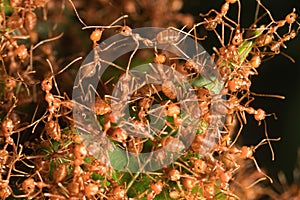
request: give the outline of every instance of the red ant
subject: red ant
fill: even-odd
[[[273,182],[273,180],[263,172],[262,171],[258,165],[258,164],[253,154],[254,154],[257,148],[267,143],[269,144],[271,140],[272,141],[278,141],[281,139],[279,138],[275,139],[265,138],[267,139],[263,139],[260,143],[255,146],[249,146],[251,147],[246,146],[242,146],[241,148],[230,146],[232,147],[226,148],[228,147],[220,147],[222,152],[222,149],[225,148],[225,151],[229,151],[229,153],[235,155],[239,155],[239,158],[244,159],[252,159],[258,171],[262,174],[267,178],[269,179],[272,184]],[[272,150],[271,148],[272,154],[272,158],[274,155],[273,148]]]
[[[296,33],[290,33],[293,32],[291,29],[293,23],[297,23],[300,27],[300,23],[296,21],[297,16],[295,13],[296,9],[294,7],[293,12],[292,12],[287,15],[284,20],[276,21],[274,21],[270,14],[268,10],[267,11],[269,14],[272,20],[272,22],[266,28],[268,29],[267,33],[258,37],[255,42],[256,42],[257,46],[260,47],[269,45],[273,40],[274,38],[273,34],[276,34],[279,39],[279,42],[273,42],[276,43],[282,43],[278,45],[280,46],[283,45],[283,42],[293,38],[295,34]],[[284,39],[279,36],[277,32],[278,28],[283,27],[286,23],[289,24],[289,29],[288,34],[284,37],[287,37]],[[289,39],[287,35],[290,35],[290,37]],[[273,49],[276,49],[274,46]],[[258,1],[259,3],[261,2],[259,1]]]
[[[227,106],[226,104],[225,106],[228,111],[228,114],[232,114],[236,113],[236,115],[240,123],[240,128],[234,140],[231,145],[232,146],[234,145],[238,138],[243,128],[243,125],[247,123],[245,113],[246,112],[251,115],[253,115],[255,120],[259,122],[264,121],[267,116],[273,115],[275,114],[266,114],[266,113],[263,109],[259,108],[260,109],[254,109],[253,107],[249,107],[249,104],[255,99],[251,99],[244,105],[240,104],[243,99],[247,96],[249,97],[249,94],[246,93],[244,96],[239,99],[235,96],[230,96],[230,97],[227,102]],[[251,92],[249,93],[258,96],[276,97],[282,99],[285,98],[279,95],[269,95],[265,94],[261,95],[254,93]],[[268,139],[268,136],[266,130],[265,131],[266,136]],[[270,148],[272,149],[271,145],[269,143]]]
[[[293,29],[292,31],[287,34],[285,34],[283,38],[279,39],[279,41],[273,42],[271,43],[270,50],[274,52],[275,52],[275,54],[281,53],[280,52],[280,47],[283,46],[284,46],[284,42],[289,41],[291,39],[295,38],[297,34]]]
[[[41,84],[42,90],[46,92],[45,97],[45,99],[48,104],[48,105],[47,111],[49,112],[47,117],[47,121],[45,127],[45,129],[48,135],[52,138],[58,141],[59,141],[61,137],[59,123],[58,125],[57,113],[63,103],[61,99],[60,98],[60,93],[58,89],[57,84],[55,80],[55,75],[57,75],[61,73],[65,70],[75,62],[83,58],[80,57],[74,60],[61,70],[57,73],[54,75],[53,69],[51,64],[49,60],[47,58],[47,61],[50,67],[52,74],[51,76],[44,79]],[[53,81],[57,90],[59,97],[58,97],[54,96],[51,92],[53,85]],[[43,116],[41,119],[36,121],[38,122],[44,118]],[[56,117],[56,120],[53,120],[53,117]]]
[[[239,17],[240,15],[240,4],[239,0],[230,0],[226,0],[224,4],[222,5],[221,10],[220,12],[217,11],[213,9],[211,10],[206,14],[200,14],[200,16],[205,17],[205,16],[209,16],[211,12],[215,12],[216,14],[217,15],[213,18],[211,18],[205,19],[206,23],[205,24],[205,28],[208,30],[213,30],[216,28],[217,24],[222,24],[220,23],[227,25],[223,20],[223,18],[224,18],[232,23],[237,27],[239,23],[238,21],[238,24],[226,16],[227,13],[229,9],[230,4],[233,4],[237,2],[238,1],[239,5]],[[231,27],[230,25],[227,26]]]

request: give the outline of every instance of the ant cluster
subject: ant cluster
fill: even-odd
[[[282,20],[275,20],[268,9],[258,0],[258,12],[261,8],[265,13],[257,19],[250,28],[243,28],[240,21],[242,4],[239,0],[226,0],[219,11],[214,9],[205,14],[199,14],[204,19],[196,24],[190,15],[177,13],[182,5],[180,0],[167,1],[171,6],[159,13],[173,14],[170,20],[182,23],[186,27],[180,30],[172,27],[156,33],[155,38],[148,38],[137,33],[127,25],[116,25],[129,16],[124,15],[106,26],[87,26],[80,16],[73,2],[69,1],[84,29],[94,29],[90,36],[93,50],[93,61],[83,65],[78,72],[78,79],[73,90],[82,92],[81,101],[69,98],[66,92],[62,95],[55,78],[60,75],[66,77],[67,69],[82,58],[78,57],[62,68],[54,56],[53,42],[61,38],[63,34],[57,34],[58,21],[54,2],[41,0],[27,1],[12,0],[0,4],[1,54],[1,86],[0,99],[1,103],[0,156],[0,198],[55,199],[190,199],[242,199],[267,195],[273,198],[275,193],[257,183],[265,180],[274,181],[260,167],[254,156],[255,151],[261,146],[267,144],[274,160],[274,153],[271,143],[281,138],[269,138],[266,125],[266,117],[273,115],[260,108],[255,108],[250,105],[257,96],[284,98],[278,95],[258,94],[250,90],[252,76],[256,75],[263,59],[279,54],[281,47],[287,48],[284,43],[296,37],[300,28],[295,9]],[[220,42],[220,47],[214,47],[215,53],[213,57],[217,74],[210,74],[205,69],[208,59],[203,59],[198,47],[187,47],[196,49],[197,53],[194,57],[187,56],[181,43],[191,37],[196,44],[199,40],[206,40],[207,36],[201,38],[197,36],[197,31],[202,28],[214,33]],[[238,146],[237,142],[247,121],[246,114],[253,116],[259,124],[264,123],[265,138],[255,146]],[[124,47],[118,43],[131,40],[135,44],[127,59],[121,58],[115,62],[110,62],[104,52]],[[139,7],[145,9],[150,6],[150,1],[143,1],[137,6],[134,1],[122,1],[127,12],[134,18]],[[100,42],[104,33],[111,29],[119,31],[122,40],[101,46]],[[53,22],[47,38],[39,38],[43,35],[36,26],[47,20]],[[232,4],[238,4],[237,20],[232,19],[227,15]],[[152,63],[143,65],[143,70],[132,67],[137,60],[146,58]],[[110,67],[106,78],[99,77],[100,67],[106,64]],[[113,160],[125,160],[122,170],[115,170]],[[98,86],[86,85],[85,79],[100,78]],[[158,17],[148,15],[153,25],[161,25]],[[37,68],[47,75],[39,81]],[[98,149],[103,147],[110,153],[99,154]],[[248,169],[247,161],[254,163],[255,169]],[[169,47],[173,52],[157,48],[164,45]],[[261,24],[262,18],[267,18],[267,24]],[[97,121],[97,126],[88,123],[93,120]],[[177,57],[174,52],[181,54],[185,59]],[[34,105],[38,105],[34,112],[30,108]],[[73,117],[78,112],[82,119]],[[82,101],[89,101],[89,105],[81,104]],[[92,112],[95,117],[88,116],[87,112]],[[143,76],[142,83],[136,75]],[[278,29],[287,30],[283,35]],[[246,177],[247,171],[252,171],[250,176]],[[31,115],[23,113],[26,108]],[[97,94],[92,104],[93,93]],[[124,116],[127,108],[129,116]],[[140,51],[142,45],[146,50]],[[82,14],[84,19],[89,17]],[[60,17],[63,10],[59,10]],[[195,131],[194,136],[189,133]],[[45,68],[51,71],[46,73]],[[61,9],[65,6],[62,2]]]

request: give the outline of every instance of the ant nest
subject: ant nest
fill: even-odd
[[[286,42],[295,38],[300,28],[295,8],[281,20],[275,20],[269,10],[258,0],[255,21],[249,28],[243,28],[240,20],[242,4],[239,0],[225,0],[219,10],[211,9],[207,14],[200,14],[202,20],[196,23],[191,15],[180,13],[182,0],[167,0],[162,12],[153,12],[151,1],[146,1],[141,4],[131,0],[120,2],[129,15],[118,16],[114,13],[120,13],[106,5],[99,12],[106,25],[89,26],[93,21],[94,3],[66,1],[57,6],[53,1],[25,1],[12,0],[2,3],[3,11],[0,15],[1,45],[0,105],[1,109],[0,150],[0,199],[106,199],[110,200],[129,199],[258,199],[264,196],[279,200],[288,193],[279,194],[260,182],[265,181],[272,183],[273,179],[260,166],[255,157],[255,151],[263,145],[268,145],[273,161],[275,156],[272,144],[281,138],[269,138],[266,118],[276,115],[251,105],[257,96],[284,99],[281,95],[259,94],[251,91],[252,77],[258,75],[258,69],[263,61],[280,53]],[[63,11],[66,6],[74,11],[84,34],[90,30],[91,52],[84,60],[78,71],[74,68],[83,58],[67,58],[69,47],[62,52],[55,47],[66,33],[59,33],[62,21],[71,21]],[[248,115],[264,127],[264,137],[258,144],[238,146],[238,142],[247,123]],[[125,22],[136,22],[137,26],[145,21],[149,19],[148,23],[154,26],[165,26],[178,23],[184,26],[181,30],[172,26],[168,28],[133,28]],[[200,44],[215,36],[218,42],[213,48],[214,52],[211,57]],[[72,33],[73,49],[82,40],[78,35]],[[113,31],[118,33],[104,40]],[[235,7],[237,16],[231,15]],[[206,30],[207,35],[203,36],[201,30]],[[74,73],[78,74],[73,82]],[[105,2],[96,2],[101,5]]]

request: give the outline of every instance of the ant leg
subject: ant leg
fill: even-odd
[[[77,57],[77,58],[73,60],[62,69],[58,72],[54,74],[57,75],[58,75],[62,73],[68,68],[76,62],[83,59],[83,57]]]
[[[274,160],[274,152],[271,144],[267,130],[267,124],[266,120],[264,120],[265,130],[266,139],[270,148],[272,156],[272,160]]]
[[[236,136],[235,137],[234,141],[230,144],[229,148],[231,148],[237,141],[243,129],[243,125],[244,126],[242,121],[238,113],[236,115],[238,119],[240,126],[239,130]]]
[[[270,177],[261,170],[255,158],[253,156],[249,158],[252,160],[253,160],[254,163],[259,173],[260,173],[266,177],[266,178],[270,180],[271,183],[273,183],[273,181],[271,177]]]
[[[209,16],[213,11],[216,15],[219,15],[220,13],[214,9],[211,9],[208,13],[204,14],[200,13],[200,16],[203,17]]]
[[[196,32],[196,25],[194,25],[193,28],[192,28],[187,32],[186,32],[182,30],[186,27],[181,28],[183,29],[178,29],[174,27],[169,27],[168,29],[174,30],[179,32],[180,33],[184,34],[185,36],[182,38],[177,42],[175,43],[178,44],[179,44],[185,39],[189,36],[194,37],[192,38],[196,41],[194,42],[197,42],[197,40],[206,40],[204,39],[208,37],[206,36],[205,36],[202,38],[197,37],[196,34],[192,35],[191,33],[193,30],[195,34]]]
[[[34,133],[36,128],[40,121],[41,121],[46,118],[47,118],[47,113],[49,112],[46,111],[41,118],[32,123],[26,127],[22,128],[20,128],[22,129],[18,131],[22,131],[29,127],[33,126],[32,133]]]
[[[54,74],[53,68],[51,63],[49,59],[46,59],[47,62],[50,68],[53,78],[54,85],[59,96],[60,96],[60,91],[59,91],[58,87]]]
[[[260,9],[259,3],[257,3],[255,12],[254,21],[255,22],[259,21],[258,14],[259,16],[259,7]],[[252,26],[251,25],[251,27],[252,27]]]
[[[40,189],[32,196],[31,197],[31,198],[35,198],[41,193],[42,193],[43,186],[44,187],[50,187],[48,184],[44,183],[44,182],[39,172],[40,171],[36,171],[36,173],[38,176],[40,180],[40,183],[44,184],[42,186],[38,185],[36,186]]]
[[[133,58],[139,47],[139,42],[135,36],[133,35],[132,34],[132,39],[135,41],[136,45],[135,49],[134,50],[130,56],[126,69],[126,77],[128,75],[130,66],[131,64],[131,62]]]
[[[191,59],[182,49],[177,46],[178,43],[171,43],[171,45],[175,47],[185,58],[186,59]]]
[[[6,120],[7,118],[8,120],[9,116],[15,107],[17,106],[18,100],[15,96],[13,96],[14,102],[12,106],[10,108],[5,117]]]
[[[225,47],[224,42],[224,41],[219,34],[214,28],[213,30],[217,37],[222,46]]]
[[[69,191],[64,187],[66,186],[61,185],[63,184],[59,182],[58,185],[61,190],[63,190],[63,191],[67,198],[69,198]]]
[[[249,100],[245,103],[244,107],[249,108],[250,108],[249,105],[251,102],[255,100],[255,98],[253,97],[249,97]]]
[[[53,197],[51,198],[66,200],[66,197],[65,197],[61,195],[48,193],[44,193],[44,196],[47,197]]]
[[[247,120],[245,115],[245,111],[243,110],[241,111],[239,111],[240,117],[241,117],[244,124],[247,124]]]
[[[99,97],[101,96],[99,94],[93,85],[89,84],[88,86],[86,96],[85,94],[82,100],[84,101],[91,100],[92,100],[92,96],[93,96],[91,91],[92,89],[94,93]]]
[[[263,178],[260,178],[252,183],[248,186],[247,185],[246,189],[249,189],[258,183],[267,179],[266,177],[261,177]]]
[[[270,12],[261,2],[261,0],[256,0],[259,6],[261,6],[266,12],[269,16],[272,22],[272,23],[276,23],[272,16]],[[258,11],[257,12],[260,10],[258,9],[257,8]]]
[[[27,194],[17,195],[12,192],[11,195],[15,198],[28,198],[29,200],[30,194]]]
[[[238,27],[240,25],[238,24],[234,21],[225,15],[223,16],[221,17],[223,17],[228,21],[232,23],[235,27]],[[228,27],[231,28],[233,27],[224,21],[222,21],[222,24],[224,24]]]
[[[129,40],[126,38],[122,38],[124,39],[121,39],[117,41],[115,41],[104,48],[102,50],[99,46],[99,45],[94,48],[98,48],[98,53],[99,51],[102,52],[106,51],[111,48],[115,45],[123,41]],[[127,44],[123,44],[115,47],[113,48],[119,48],[126,45]]]
[[[268,137],[267,128],[266,120],[264,120],[265,130],[266,139],[264,140],[267,140],[269,146],[271,151],[272,156],[272,160],[276,159],[275,158],[274,152],[271,144],[270,141],[277,141],[281,139],[279,137],[277,140],[273,139],[271,139]]]
[[[112,62],[104,60],[100,58],[99,57],[99,61],[105,63],[114,67],[120,70],[125,72],[127,70],[125,70],[120,66]]]
[[[28,86],[25,82],[23,78],[18,71],[17,74],[18,76],[22,82],[23,85],[25,86],[28,96],[30,96],[30,91]],[[19,92],[20,88],[21,85],[19,85],[16,91],[16,96]]]
[[[27,173],[19,170],[15,168],[15,164],[12,168],[12,170],[18,173],[19,173],[21,174],[12,175],[10,176],[17,177],[27,177],[31,175]],[[32,167],[31,165],[30,169]],[[21,161],[20,159],[19,161]]]
[[[295,63],[297,62],[293,59],[295,58],[293,58],[287,54],[281,51],[280,54],[282,55],[288,59],[293,63]],[[299,28],[300,28],[300,27],[299,26]]]
[[[47,62],[50,68],[52,75],[51,74],[51,79],[53,79],[54,84],[58,94],[60,97],[60,91],[59,91],[55,77],[55,76],[60,74],[62,73],[69,67],[76,62],[82,59],[82,57],[79,57],[77,58],[72,61],[62,69],[60,71],[55,74],[54,73],[52,65],[49,59],[46,59]]]
[[[196,24],[193,25],[193,28],[192,28],[186,33],[189,34],[193,31],[196,32],[196,27],[198,27],[199,26],[207,23],[207,21],[204,21],[200,22]],[[194,36],[196,40],[197,37]],[[207,37],[206,35],[205,38]],[[198,38],[201,39],[203,38]]]
[[[42,45],[46,43],[54,41],[60,39],[63,35],[65,33],[62,33],[54,37],[43,40],[38,43],[34,46],[32,48],[32,52],[34,50],[41,45]]]

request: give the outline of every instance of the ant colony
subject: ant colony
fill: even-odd
[[[273,179],[261,168],[254,151],[267,144],[273,161],[275,157],[272,143],[281,140],[268,135],[266,118],[276,115],[253,105],[256,97],[268,97],[284,99],[281,95],[259,94],[251,91],[251,78],[257,75],[262,62],[280,53],[293,60],[281,51],[286,42],[295,38],[300,28],[295,8],[281,20],[276,20],[260,0],[252,1],[257,5],[255,20],[249,28],[244,28],[241,19],[242,4],[240,0],[225,0],[219,10],[211,9],[207,14],[200,14],[201,21],[195,22],[193,17],[179,12],[183,2],[179,0],[167,0],[169,6],[159,19],[151,9],[151,1],[136,2],[132,0],[121,2],[128,15],[117,16],[115,11],[100,10],[103,20],[102,25],[87,25],[95,22],[88,12],[95,9],[83,2],[69,0],[61,2],[59,8],[51,1],[36,0],[32,1],[11,0],[1,4],[0,22],[1,30],[1,79],[0,105],[1,109],[0,150],[0,199],[106,199],[110,200],[145,199],[258,199],[264,196],[279,200],[281,196],[261,183],[273,183]],[[90,33],[91,51],[86,58],[71,56],[60,60],[55,57],[59,51],[54,47],[68,32],[60,33],[60,18],[68,20],[64,13],[65,8],[75,13],[77,25],[71,29],[81,26],[81,32]],[[238,144],[249,117],[264,126],[264,134],[259,142],[250,146]],[[134,24],[149,18],[150,26],[172,24],[166,28],[133,28]],[[218,41],[210,56],[200,44],[213,37]],[[47,20],[53,22],[46,35],[39,30]],[[99,1],[109,10],[117,8],[114,2]],[[72,86],[73,92],[61,92],[64,87]],[[74,68],[83,59],[78,71],[74,73]],[[148,14],[139,14],[140,10],[146,10]],[[175,25],[182,24],[184,28],[179,28]]]

